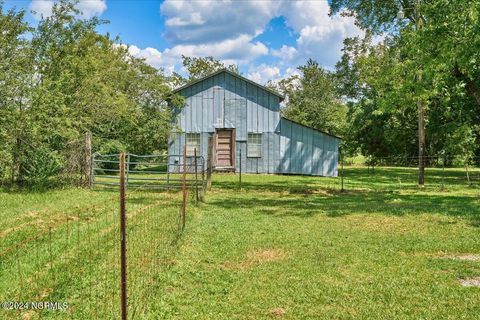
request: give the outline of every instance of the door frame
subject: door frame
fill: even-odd
[[[235,128],[215,128],[214,137],[214,166],[217,168],[217,155],[218,141],[217,132],[220,131],[231,131],[231,143],[230,154],[232,165],[227,167],[221,166],[223,167],[218,167],[219,168],[228,168],[235,169],[236,167],[235,151],[236,145],[236,132]]]

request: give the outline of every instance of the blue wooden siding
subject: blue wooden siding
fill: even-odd
[[[338,171],[337,167],[338,159],[338,151],[340,139],[307,127],[301,125],[286,119],[282,118],[280,122],[280,136],[279,159],[277,173],[329,176],[338,176]]]
[[[243,171],[249,173],[279,173],[333,176],[337,176],[337,167],[339,139],[280,117],[280,101],[279,97],[253,84],[226,72],[222,72],[183,89],[179,93],[185,97],[185,106],[176,112],[176,126],[179,132],[172,132],[169,144],[169,154],[181,155],[185,139],[184,132],[190,132],[201,133],[201,154],[206,160],[208,152],[208,137],[214,133],[216,128],[235,128],[236,138],[236,165],[237,171],[241,160]],[[262,156],[258,158],[247,158],[248,147],[247,142],[249,133],[262,133]],[[171,158],[171,163],[182,159]],[[242,150],[242,156],[240,160],[240,150]]]

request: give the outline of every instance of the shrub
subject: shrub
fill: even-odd
[[[124,144],[117,140],[111,140],[101,145],[103,146],[101,148],[98,152],[102,155],[111,155],[113,156],[105,157],[97,157],[98,159],[103,160],[111,160],[116,161],[119,159],[117,155],[121,153],[121,152],[125,152],[127,148]],[[98,163],[97,166],[106,169],[118,169],[118,163],[107,163],[103,162],[105,163]]]
[[[20,181],[27,186],[32,187],[39,187],[41,188],[50,186],[55,181],[53,181],[60,171],[63,163],[62,158],[54,151],[42,146],[34,149],[31,149],[25,152],[20,174]]]

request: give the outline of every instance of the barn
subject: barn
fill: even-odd
[[[230,171],[237,171],[241,164],[242,172],[251,173],[316,175],[321,176],[337,176],[338,171],[339,145],[341,138],[303,125],[280,116],[280,104],[283,99],[281,95],[238,74],[222,69],[203,78],[176,89],[175,92],[186,98],[184,107],[175,109],[174,114],[175,125],[169,140],[168,152],[172,171],[176,168],[175,164],[181,163],[181,155],[185,144],[187,157],[193,156],[194,150],[206,160],[208,155],[209,136],[212,140],[212,162],[215,170]]]

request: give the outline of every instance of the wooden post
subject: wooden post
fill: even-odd
[[[121,320],[127,320],[127,286],[126,263],[126,206],[125,202],[126,198],[125,167],[125,153],[121,152],[119,161],[120,185],[120,240],[120,255],[121,277],[121,281],[120,285],[121,289]]]
[[[211,180],[213,165],[213,137],[209,137],[208,140],[208,149],[207,168],[207,190],[210,190],[211,188]]]
[[[92,151],[91,132],[90,134],[89,132],[85,134],[85,170],[86,171],[81,174],[85,176],[85,181],[88,181],[88,186],[91,188],[93,184],[93,166]]]
[[[187,196],[186,181],[186,145],[184,145],[183,148],[183,169],[182,188],[182,226],[183,230],[185,228],[186,220],[186,200]]]
[[[198,178],[197,161],[197,150],[198,149],[194,148],[194,161],[195,179],[195,191],[196,203],[197,205],[199,200],[198,191]]]

